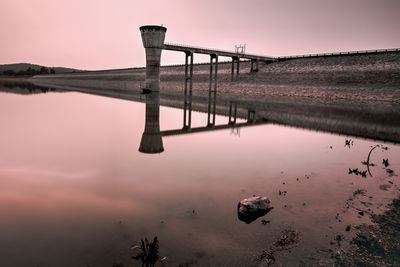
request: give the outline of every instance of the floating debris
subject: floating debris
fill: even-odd
[[[264,226],[265,225],[270,223],[270,220],[263,220],[265,219],[261,220],[261,222]]]

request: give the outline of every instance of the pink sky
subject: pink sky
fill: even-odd
[[[247,43],[247,52],[273,56],[355,50],[390,48],[400,47],[400,18],[400,1],[396,0],[301,0],[279,0],[274,1],[264,0],[241,1],[233,0],[208,0],[196,1],[192,0],[146,1],[124,0],[0,0],[0,31],[1,41],[0,64],[26,62],[51,66],[63,66],[81,69],[100,69],[125,68],[145,65],[145,58],[139,30],[139,26],[148,24],[165,25],[168,29],[165,41],[230,50],[234,50],[235,44]],[[185,57],[180,53],[163,51],[162,64],[182,63]],[[207,57],[196,56],[197,61],[205,61]]]

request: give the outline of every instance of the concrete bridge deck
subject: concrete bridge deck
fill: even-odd
[[[177,51],[186,52],[190,52],[194,53],[211,55],[229,57],[236,58],[240,58],[267,62],[271,62],[278,61],[278,59],[277,58],[258,55],[252,54],[243,53],[239,53],[231,51],[222,50],[207,48],[198,47],[186,45],[168,43],[164,43],[164,50]]]

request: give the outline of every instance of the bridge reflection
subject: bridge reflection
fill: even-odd
[[[218,101],[211,90],[207,96],[187,94],[186,102],[183,93],[166,94],[153,92],[148,95],[142,95],[140,89],[132,90],[108,88],[86,87],[67,85],[56,85],[35,81],[35,84],[27,83],[5,83],[0,81],[0,91],[19,94],[32,94],[50,92],[78,92],[131,101],[146,103],[146,123],[143,140],[141,146],[141,151],[147,153],[159,153],[163,151],[162,137],[223,129],[243,127],[265,123],[271,123],[306,129],[362,138],[396,143],[400,143],[398,112],[396,108],[391,111],[380,112],[379,109],[371,110],[366,109],[360,112],[348,106],[339,109],[326,106],[279,102],[274,103],[263,99],[239,99],[234,95],[230,95],[228,91],[225,95],[218,95]],[[160,131],[159,126],[159,105],[174,108],[178,108],[184,112],[183,128]],[[207,113],[207,120],[204,127],[192,127],[192,111]],[[215,124],[215,115],[225,116],[227,123],[220,125]],[[238,118],[246,120],[237,124]],[[155,146],[150,149],[151,145]]]
[[[205,126],[199,127],[191,127],[192,109],[192,97],[185,97],[185,101],[183,111],[183,128],[166,130],[161,131],[159,122],[160,114],[160,92],[152,92],[146,95],[146,102],[145,127],[140,144],[139,151],[143,153],[160,153],[164,151],[162,137],[173,136],[194,133],[205,132],[228,129],[232,129],[263,124],[267,122],[263,120],[256,121],[255,111],[250,109],[247,110],[247,117],[240,116],[240,119],[245,119],[245,122],[237,123],[238,113],[238,104],[233,101],[229,102],[229,111],[227,123],[218,125],[215,124],[216,110],[216,95],[210,95],[209,97],[207,115],[207,122]]]

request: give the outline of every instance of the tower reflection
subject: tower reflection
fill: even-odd
[[[145,128],[142,137],[139,149],[140,152],[152,154],[156,153],[160,153],[164,151],[162,139],[162,135],[160,131],[159,119],[160,105],[160,97],[159,92],[154,91],[146,95],[146,107],[145,124]]]

